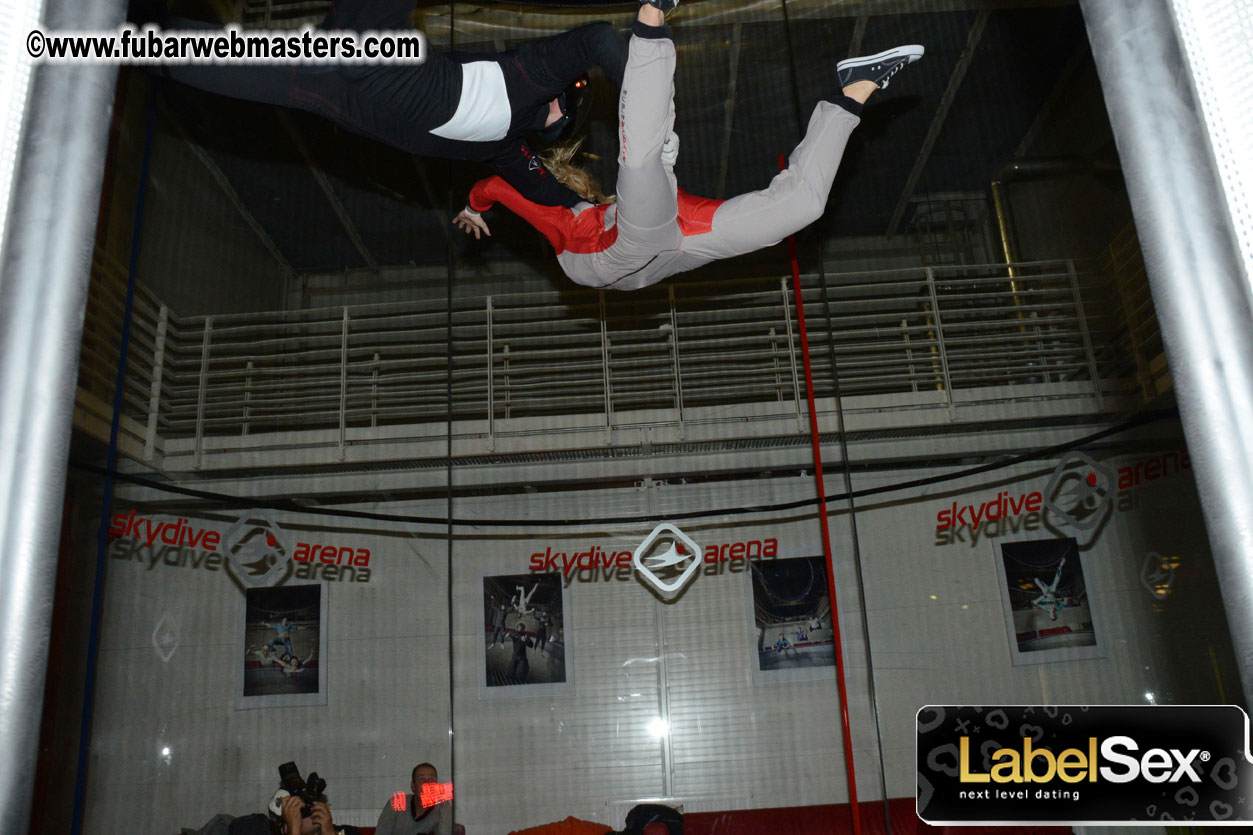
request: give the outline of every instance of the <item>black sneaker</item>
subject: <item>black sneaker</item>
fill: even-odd
[[[887,88],[892,77],[903,67],[921,58],[925,51],[922,45],[904,45],[870,56],[846,59],[837,63],[837,74],[839,85],[844,88],[857,81],[870,81],[882,88]]]
[[[679,4],[680,0],[639,0],[639,5],[650,5],[667,14],[675,8]]]

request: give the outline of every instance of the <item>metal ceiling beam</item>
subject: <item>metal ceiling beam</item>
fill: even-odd
[[[348,213],[336,194],[326,174],[311,152],[288,114],[280,109],[275,109],[276,116],[309,166],[311,172],[356,250],[369,267],[377,268],[378,264],[366,246]]]
[[[977,16],[968,33],[967,42],[952,72],[946,89],[938,106],[927,134],[916,157],[915,163],[894,211],[886,233],[889,238],[895,235],[931,154],[936,142],[984,32],[989,14],[982,10]]]
[[[162,118],[186,144],[197,158],[204,166],[249,228],[253,231],[262,245],[278,263],[286,276],[290,277],[295,275],[295,271],[264,228],[246,206],[226,175],[208,153],[189,135],[163,99],[158,102],[158,112]]]

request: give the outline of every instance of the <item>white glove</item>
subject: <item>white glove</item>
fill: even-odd
[[[676,132],[671,131],[663,144],[661,154],[661,160],[663,165],[669,167],[673,167],[677,161],[679,150],[680,140]]]

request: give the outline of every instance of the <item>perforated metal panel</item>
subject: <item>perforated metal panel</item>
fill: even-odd
[[[1171,4],[1180,40],[1193,77],[1195,88],[1245,269],[1246,282],[1253,264],[1253,204],[1249,193],[1253,190],[1253,90],[1248,83],[1253,77],[1253,52],[1248,48],[1253,39],[1253,5],[1245,0],[1172,0]]]

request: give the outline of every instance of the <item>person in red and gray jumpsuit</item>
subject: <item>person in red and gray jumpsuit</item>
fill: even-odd
[[[576,283],[597,288],[635,290],[715,260],[734,257],[772,245],[820,218],[849,136],[858,123],[862,103],[903,67],[923,56],[922,46],[902,46],[876,55],[842,61],[836,66],[842,93],[816,105],[804,138],[791,154],[788,166],[765,189],[722,200],[693,196],[678,188],[673,169],[678,137],[673,136],[675,49],[663,12],[674,6],[676,0],[643,0],[633,29],[619,103],[619,165],[616,203],[596,205],[583,201],[572,208],[541,206],[525,198],[498,176],[479,181],[470,191],[469,204],[453,222],[470,234],[491,233],[480,214],[499,202],[525,219],[548,238],[566,275]]]

